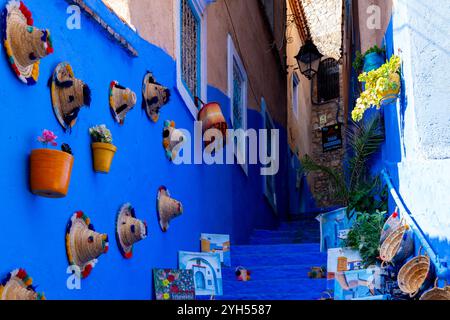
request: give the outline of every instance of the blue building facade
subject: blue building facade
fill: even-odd
[[[11,70],[3,48],[0,63],[0,98],[4,112],[0,134],[2,138],[3,156],[0,161],[2,172],[0,181],[3,209],[0,214],[0,278],[13,269],[23,267],[33,277],[39,291],[44,291],[48,299],[152,299],[152,268],[177,268],[178,250],[199,251],[201,232],[230,234],[232,244],[246,242],[250,231],[257,227],[273,228],[289,209],[289,186],[287,180],[289,162],[286,131],[280,124],[274,124],[280,131],[280,168],[275,180],[277,199],[275,213],[264,194],[264,182],[259,165],[249,165],[248,177],[239,165],[174,165],[166,159],[162,143],[164,120],[174,120],[178,128],[188,129],[194,137],[194,119],[176,90],[176,62],[161,49],[145,41],[125,25],[99,1],[89,0],[84,2],[138,51],[138,57],[133,57],[95,21],[85,14],[81,15],[81,29],[68,30],[66,23],[69,15],[66,11],[70,3],[64,0],[44,0],[25,3],[33,14],[35,26],[51,30],[55,53],[43,59],[38,84],[29,87],[20,82]],[[48,199],[35,196],[29,190],[29,157],[32,149],[41,147],[36,139],[44,128],[56,132],[59,144],[68,143],[72,148],[75,159],[68,196],[62,199]],[[88,215],[98,231],[109,235],[110,251],[102,256],[89,277],[81,282],[81,290],[68,290],[66,283],[69,277],[64,238],[66,224],[73,213],[81,209]],[[92,93],[92,107],[81,110],[77,123],[70,134],[63,132],[53,113],[48,82],[57,64],[63,61],[71,63],[76,76],[90,86]],[[121,205],[129,201],[135,208],[137,216],[148,223],[149,238],[136,245],[133,258],[125,261],[120,254],[115,239],[115,217]],[[117,150],[109,175],[94,174],[88,129],[96,124],[106,124],[111,130]],[[147,71],[151,71],[157,80],[172,91],[170,102],[162,109],[160,121],[152,124],[140,107],[142,80]],[[116,124],[110,114],[108,102],[108,88],[113,79],[138,93],[138,104],[128,115],[123,126]],[[156,216],[156,194],[161,185],[167,186],[173,197],[183,202],[184,214],[172,222],[168,233],[161,233]],[[219,102],[225,115],[230,115],[230,101],[226,93],[208,85],[207,100]],[[264,129],[263,114],[248,108],[248,128]],[[0,6],[5,7],[7,0],[0,0]]]
[[[450,52],[450,43],[447,38],[450,31],[450,25],[447,18],[450,13],[450,4],[446,1],[432,1],[426,2],[413,0],[409,1],[398,0],[393,2],[391,19],[383,40],[388,58],[396,53],[402,60],[402,87],[399,99],[396,102],[382,108],[381,112],[384,118],[386,139],[379,156],[373,165],[373,173],[379,173],[385,167],[406,207],[416,221],[432,248],[445,267],[450,260],[450,229],[449,218],[450,198],[448,194],[450,174],[450,96],[448,76],[448,64]],[[394,210],[396,203],[390,198],[390,210]],[[448,278],[450,274],[440,274],[441,278]],[[421,245],[418,241],[416,247],[416,253]]]

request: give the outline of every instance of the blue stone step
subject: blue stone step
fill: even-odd
[[[280,231],[296,231],[304,229],[315,229],[320,230],[320,224],[318,221],[314,220],[310,220],[306,221],[286,222],[282,222],[277,230]]]
[[[231,256],[231,260],[234,266],[268,266],[291,265],[297,265],[308,264],[312,266],[320,266],[326,264],[327,259],[326,254],[322,254],[318,252],[305,252],[301,253],[292,253],[288,254],[284,253],[260,254],[236,255]]]
[[[216,297],[216,300],[226,300],[235,301],[244,300],[248,301],[257,300],[273,301],[290,300],[317,300],[321,297],[322,291],[325,291],[325,289],[319,292],[299,293],[275,293],[267,294],[263,292],[250,294],[243,294],[239,293],[227,295],[219,296],[221,297]]]
[[[292,230],[281,231],[277,230],[260,230],[256,229],[252,234],[252,237],[273,237],[277,238],[282,237],[287,237],[285,238],[291,237],[295,238],[298,234],[298,231]]]
[[[301,278],[308,279],[308,272],[311,271],[311,267],[316,267],[306,262],[306,264],[296,265],[280,265],[275,267],[271,266],[256,266],[258,265],[250,266],[244,266],[251,271],[251,281],[263,280],[274,279],[272,280],[292,279],[297,279]],[[235,268],[223,268],[222,273],[223,281],[237,281],[235,274]],[[318,265],[317,267],[321,267],[326,265]]]
[[[252,237],[251,236],[249,243],[255,245],[274,244],[284,244],[295,243],[299,243],[302,241],[299,239],[282,237],[274,238]]]
[[[320,247],[319,243],[300,243],[302,244],[263,245],[239,245],[231,247],[231,252],[232,258],[240,255],[257,254],[286,254],[286,255],[302,253],[316,253],[320,254]]]
[[[320,296],[321,292],[326,290],[326,279],[307,279],[301,278],[297,279],[286,279],[276,280],[272,279],[266,280],[251,280],[246,282],[236,281],[224,281],[223,286],[223,291],[224,295],[231,295],[235,293],[242,294],[254,294],[261,293],[270,294],[272,293],[277,294],[281,293],[300,294],[308,294],[315,293]]]

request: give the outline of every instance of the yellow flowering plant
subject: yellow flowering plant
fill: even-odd
[[[387,62],[378,69],[362,73],[358,78],[359,81],[365,83],[365,89],[357,100],[356,105],[352,113],[352,119],[355,121],[361,121],[366,110],[372,107],[380,108],[383,100],[387,95],[394,94],[398,94],[400,87],[400,77],[399,72],[401,64],[401,59],[398,55],[393,55],[388,62]]]

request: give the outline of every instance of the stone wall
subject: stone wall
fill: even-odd
[[[345,137],[345,133],[346,127],[344,121],[344,115],[345,109],[341,99],[337,99],[322,105],[312,105],[311,116],[312,128],[312,152],[311,157],[318,163],[342,172],[345,153],[345,148],[329,152],[323,152],[322,141],[322,135],[321,128],[336,124],[338,119],[338,123],[343,123],[342,130],[342,136]],[[326,207],[341,204],[332,199],[333,192],[328,175],[321,173],[316,173],[312,175],[313,177],[312,192],[317,202],[318,206]],[[344,94],[343,89],[344,82],[343,68],[341,65],[340,70],[340,84],[341,98]],[[315,84],[314,89],[318,87]]]

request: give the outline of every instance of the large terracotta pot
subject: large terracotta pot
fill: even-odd
[[[112,144],[104,143],[92,143],[93,159],[94,171],[102,173],[109,173],[112,161],[116,151],[117,151],[117,147]]]
[[[209,129],[213,128],[221,131],[223,138],[223,144],[226,144],[226,140],[227,132],[228,127],[224,116],[223,115],[221,108],[219,104],[215,102],[212,103],[204,104],[198,114],[198,121],[202,121],[202,128],[203,134]],[[214,141],[205,142],[205,146],[207,146]]]
[[[67,195],[73,165],[74,157],[68,153],[57,150],[45,149],[36,149],[32,151],[30,158],[30,185],[32,193],[41,196],[49,198],[61,198]]]

